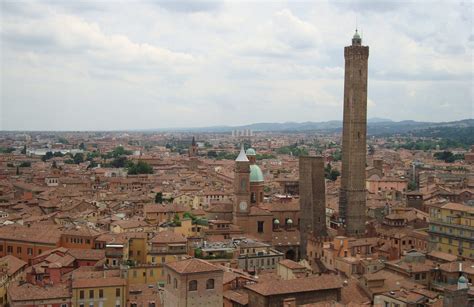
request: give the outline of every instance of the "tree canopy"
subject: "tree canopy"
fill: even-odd
[[[136,163],[130,163],[128,166],[128,173],[129,175],[146,174],[152,174],[153,172],[153,168],[147,163],[143,161],[139,161],[135,164]]]

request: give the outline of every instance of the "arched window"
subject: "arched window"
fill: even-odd
[[[214,279],[208,279],[206,283],[206,289],[214,289]]]
[[[198,284],[196,280],[192,280],[190,281],[189,282],[189,291],[197,291],[197,284]]]
[[[178,282],[176,278],[174,278],[174,288],[177,289],[178,287]]]
[[[169,273],[167,276],[167,283],[170,284],[171,284],[171,277]]]

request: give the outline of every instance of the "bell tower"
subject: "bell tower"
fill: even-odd
[[[234,178],[234,203],[233,212],[234,224],[241,226],[245,226],[247,218],[250,208],[250,162],[246,155],[244,148],[242,143],[240,152],[238,156],[235,161]]]

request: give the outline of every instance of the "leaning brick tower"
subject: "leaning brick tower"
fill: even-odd
[[[362,46],[362,40],[356,29],[352,41],[352,45],[344,48],[345,66],[344,95],[343,134],[342,139],[342,157],[341,184],[339,204],[339,214],[345,226],[346,235],[351,236],[359,236],[365,234],[366,206],[366,184],[365,180],[366,158],[367,110],[368,59],[369,53],[369,46]]]

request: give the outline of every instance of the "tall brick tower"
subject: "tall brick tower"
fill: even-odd
[[[308,236],[323,237],[327,235],[326,222],[326,214],[324,164],[322,156],[299,156],[299,171],[300,215],[300,254],[302,258],[306,258]]]
[[[339,213],[345,225],[346,236],[358,236],[363,235],[365,231],[366,207],[366,185],[365,180],[366,158],[367,107],[368,55],[369,57],[369,46],[362,46],[362,41],[360,36],[356,30],[352,40],[352,45],[344,48],[345,65],[344,100],[343,130],[342,143],[342,155],[341,184],[339,204]]]
[[[235,161],[234,178],[234,198],[233,220],[234,224],[240,226],[244,229],[247,229],[248,225],[248,215],[250,211],[250,172],[251,174],[250,166],[250,162],[245,152],[244,148],[242,143],[240,152],[238,156]]]

